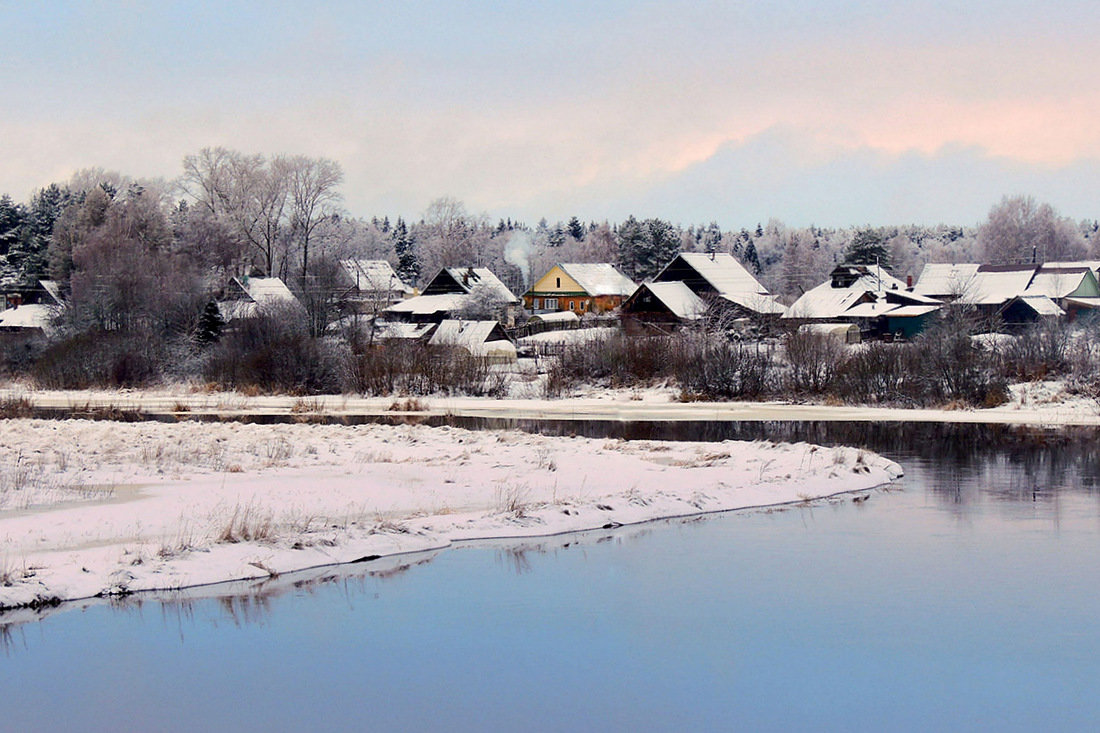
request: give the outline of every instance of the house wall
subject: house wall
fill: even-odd
[[[624,300],[623,295],[603,295],[593,297],[583,290],[582,286],[568,276],[559,266],[555,266],[539,279],[523,297],[524,305],[527,309],[536,312],[559,311],[571,311],[580,315],[591,312],[602,313],[618,307]],[[546,302],[548,298],[556,302],[551,305]]]

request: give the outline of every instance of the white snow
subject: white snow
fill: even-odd
[[[417,426],[261,425],[230,422],[132,423],[11,419],[0,422],[0,495],[0,607],[261,577],[370,557],[444,547],[458,540],[549,535],[692,514],[792,502],[871,488],[899,476],[898,465],[859,449],[745,442],[685,443],[547,437],[512,431],[475,431]]]
[[[620,272],[610,263],[562,263],[558,266],[570,277],[579,284],[584,291],[591,296],[631,295],[637,287],[635,283]]]

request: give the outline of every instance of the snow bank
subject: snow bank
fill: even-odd
[[[801,501],[874,487],[900,476],[898,465],[863,450],[769,443],[686,443],[547,437],[512,431],[475,431],[417,426],[202,423],[130,423],[21,420],[0,421],[0,608],[159,589],[168,590],[232,580],[273,577],[290,571],[444,547],[462,540],[550,535],[686,515]]]

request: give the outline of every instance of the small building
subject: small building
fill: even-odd
[[[525,307],[535,313],[568,311],[582,315],[588,313],[603,313],[619,307],[636,289],[636,284],[610,264],[604,263],[589,264],[575,263],[558,263],[536,281],[523,297]]]
[[[845,345],[852,345],[861,343],[861,334],[858,326],[850,323],[812,323],[800,326],[798,331],[812,333],[824,337],[833,339]]]
[[[980,313],[986,316],[1003,316],[1011,303],[1018,298],[1043,297],[1051,300],[1063,313],[1072,319],[1082,312],[1100,310],[1100,287],[1092,261],[1034,264],[991,265],[970,263],[954,264],[927,264],[914,288],[914,292],[942,300],[973,306]],[[1025,317],[1033,311],[1026,304],[1017,303],[1011,307],[1012,317]],[[1044,305],[1037,305],[1048,316],[1052,315]]]
[[[858,325],[864,336],[883,336],[887,334],[910,338],[920,332],[943,304],[934,298],[908,290],[906,285],[877,265],[859,265],[843,264],[833,270],[828,281],[804,293],[788,310],[782,319],[794,323],[852,323]]]
[[[622,306],[624,323],[631,327],[677,328],[705,317],[716,315],[729,320],[743,318],[776,319],[787,310],[729,253],[709,253],[687,252],[678,254],[654,279],[637,290]]]
[[[516,347],[499,322],[486,320],[478,321],[447,319],[438,324],[428,341],[431,346],[461,349],[472,356],[484,359],[491,363],[514,363],[517,358]]]
[[[520,300],[487,268],[444,268],[425,286],[421,294],[390,306],[383,311],[384,316],[390,319],[417,322],[438,322],[471,311],[485,311],[484,315],[491,315],[507,326],[513,326],[520,307]]]
[[[385,260],[345,259],[339,262],[339,278],[343,288],[342,299],[345,312],[364,314],[374,314],[393,304],[414,296],[415,292],[413,288],[403,282],[389,262]]]
[[[272,277],[233,277],[228,284],[223,295],[217,302],[220,315],[228,327],[235,322],[255,318],[266,312],[274,312],[280,309],[304,311],[302,305],[280,278]]]

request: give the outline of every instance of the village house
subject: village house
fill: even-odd
[[[383,318],[411,322],[439,322],[465,313],[478,312],[479,316],[490,315],[508,327],[514,326],[520,307],[520,300],[487,268],[466,267],[462,268],[444,268],[425,286],[421,294],[390,306],[383,311]]]
[[[345,259],[339,262],[339,281],[342,289],[341,300],[344,312],[360,314],[374,314],[391,305],[416,295],[414,289],[402,280],[387,260]]]
[[[217,303],[220,316],[226,325],[230,326],[243,320],[255,318],[266,312],[275,312],[281,309],[290,309],[304,312],[302,305],[282,280],[276,277],[254,277],[245,276],[232,278],[227,285],[224,293]]]
[[[943,304],[937,299],[911,291],[907,285],[876,265],[841,264],[833,270],[828,281],[806,292],[790,306],[783,318],[787,322],[796,324],[819,323],[849,323],[857,325],[864,337],[886,336],[911,338],[920,332]]]
[[[1020,326],[1044,318],[1067,316],[1071,320],[1083,315],[1100,311],[1100,286],[1091,262],[1061,262],[1044,264],[991,265],[971,263],[926,265],[913,291],[942,300],[972,306],[984,317],[999,318],[1005,325]]]
[[[774,319],[786,310],[732,255],[725,253],[680,253],[649,283],[644,283],[622,305],[623,324],[630,329],[648,328],[675,329],[703,318],[717,315],[724,320],[747,318]]]
[[[523,297],[525,307],[536,314],[567,311],[581,315],[589,313],[604,313],[619,307],[625,299],[633,293],[637,286],[611,264],[603,263],[588,264],[574,263],[558,263],[536,281]]]
[[[38,280],[31,285],[6,289],[4,297],[4,308],[0,313],[0,339],[9,349],[15,346],[31,347],[36,343],[44,342],[54,329],[54,324],[63,307],[64,303],[59,284],[50,280]]]

